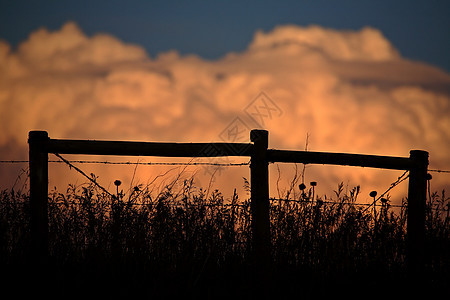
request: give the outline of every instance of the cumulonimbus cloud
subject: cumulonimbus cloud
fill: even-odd
[[[238,138],[248,142],[248,129],[264,128],[270,131],[270,148],[304,149],[307,135],[309,150],[406,156],[412,148],[429,150],[431,168],[450,169],[450,74],[424,63],[405,59],[377,29],[367,27],[357,31],[332,30],[316,26],[302,27],[291,25],[279,26],[268,32],[258,31],[245,51],[229,54],[217,60],[205,60],[194,55],[180,56],[175,50],[150,57],[141,46],[127,44],[110,35],[100,34],[88,38],[75,23],[69,22],[53,33],[43,28],[35,31],[15,50],[7,43],[0,40],[0,120],[2,131],[0,138],[0,156],[4,159],[26,159],[28,131],[38,129],[47,130],[53,138],[67,138],[166,141],[217,141],[237,138],[226,135],[231,128],[242,130]],[[325,186],[335,186],[340,180],[371,189],[385,189],[400,174],[365,169],[357,171],[348,167],[309,167],[306,172],[308,180],[317,180]],[[271,111],[260,112],[259,119],[252,118],[251,110],[257,108],[261,94],[277,108]],[[2,164],[0,175],[4,182],[12,182],[13,167]],[[436,174],[434,181],[437,187],[445,187],[448,177]],[[93,171],[102,174],[107,167],[95,167]],[[68,171],[58,167],[56,173]],[[225,170],[222,174],[237,172]]]

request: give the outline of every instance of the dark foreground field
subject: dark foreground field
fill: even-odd
[[[352,298],[404,296],[418,287],[416,282],[411,287],[405,261],[406,221],[406,200],[403,207],[391,208],[388,201],[382,201],[376,210],[355,204],[359,189],[355,188],[344,193],[341,185],[330,199],[313,199],[307,188],[292,201],[271,200],[272,263],[265,273],[252,263],[250,246],[251,232],[250,224],[251,218],[249,201],[239,199],[237,194],[227,200],[217,191],[205,191],[194,187],[187,181],[176,191],[168,187],[154,196],[147,187],[136,187],[125,193],[119,192],[111,196],[91,185],[71,186],[63,193],[52,191],[49,195],[49,242],[50,256],[45,266],[34,267],[30,258],[29,198],[27,194],[4,189],[0,196],[0,264],[3,275],[2,290],[30,296],[43,295],[61,297],[77,296],[84,297],[100,296],[104,298],[138,296],[146,298],[211,298],[259,299],[267,297],[297,299],[343,295]],[[450,278],[449,199],[443,194],[433,193],[427,198],[425,269],[418,284],[428,293],[447,293]]]

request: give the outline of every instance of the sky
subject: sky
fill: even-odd
[[[426,62],[450,71],[450,41],[448,37],[450,33],[450,2],[445,0],[386,0],[374,1],[370,0],[342,1],[319,0],[311,1],[207,1],[139,0],[119,1],[115,0],[79,1],[25,1],[21,0],[11,1],[2,0],[0,4],[0,37],[15,45],[25,40],[32,31],[42,26],[54,30],[59,28],[69,20],[75,21],[89,35],[101,32],[112,34],[125,42],[139,44],[152,56],[173,49],[183,54],[196,54],[206,59],[216,59],[232,51],[244,51],[256,30],[268,31],[281,24],[293,24],[303,26],[314,24],[335,29],[359,29],[365,26],[371,26],[381,30],[400,52],[405,57]]]
[[[254,1],[239,2],[187,1],[1,1],[0,6],[0,125],[4,133],[0,138],[0,160],[27,159],[27,135],[30,130],[47,130],[52,138],[198,142],[224,141],[229,142],[248,142],[250,128],[268,129],[270,148],[404,156],[413,148],[430,151],[430,168],[450,170],[450,120],[449,1]],[[350,187],[361,184],[366,200],[371,189],[386,190],[403,172],[344,167],[308,166],[303,181],[319,181],[318,188],[327,193],[342,180]],[[131,186],[139,180],[150,182],[164,168],[82,165],[86,173],[94,172],[105,186],[111,186],[116,178]],[[212,173],[217,186],[225,186],[226,194],[232,195],[237,178],[248,177],[248,167],[213,170],[205,168],[182,172],[188,177],[195,173],[201,185],[210,185]],[[293,165],[271,165],[272,195],[282,195],[296,169]],[[67,168],[51,165],[50,186],[57,185],[66,180],[86,181],[82,178],[66,176]],[[1,164],[0,177],[4,184],[14,184],[22,166]],[[432,180],[435,188],[448,187],[447,174],[435,173]],[[403,194],[408,188],[404,184],[398,191]],[[172,175],[182,171],[172,169]],[[221,162],[239,162],[229,159]],[[275,185],[284,180],[284,186]]]

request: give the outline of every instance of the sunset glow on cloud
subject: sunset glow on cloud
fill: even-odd
[[[181,56],[175,51],[148,55],[142,47],[125,43],[110,35],[100,34],[89,37],[74,23],[67,23],[59,30],[52,33],[43,28],[36,31],[14,51],[8,43],[0,41],[0,120],[3,133],[0,137],[0,158],[5,159],[27,159],[27,135],[29,130],[47,130],[51,138],[195,142],[232,141],[222,134],[238,118],[241,127],[247,130],[240,142],[248,142],[248,129],[263,128],[269,130],[269,148],[303,150],[308,135],[308,150],[318,151],[407,156],[412,148],[430,151],[430,168],[450,169],[450,74],[423,63],[404,59],[391,43],[376,29],[367,27],[357,31],[342,31],[318,27],[279,26],[268,32],[256,32],[246,51],[228,54],[218,60],[205,60],[196,56]],[[342,180],[353,186],[361,184],[367,193],[371,189],[385,190],[402,172],[335,167],[312,166],[307,169],[306,177],[332,189]],[[262,91],[279,110],[255,122],[249,113]],[[219,175],[228,182],[238,173],[249,174],[245,166],[242,171],[226,170]],[[448,175],[435,175],[433,181],[435,187],[448,187]],[[2,166],[1,177],[8,183],[15,166]],[[108,167],[96,166],[95,173],[102,174]],[[55,171],[65,175],[69,170],[59,167]],[[56,184],[58,176],[54,174],[50,181]],[[271,169],[272,176],[276,179],[276,169]],[[229,184],[243,185],[240,180]],[[289,173],[293,166],[284,166]],[[147,174],[143,169],[139,176]]]

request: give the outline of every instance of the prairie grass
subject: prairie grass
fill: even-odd
[[[49,245],[48,288],[58,295],[73,294],[83,295],[87,291],[95,291],[101,296],[139,294],[160,298],[193,295],[204,298],[233,297],[244,298],[250,295],[249,280],[251,273],[250,245],[251,229],[250,199],[240,199],[236,193],[227,199],[218,190],[208,191],[193,186],[192,180],[184,180],[176,190],[172,184],[156,193],[150,186],[137,186],[126,193],[120,190],[120,182],[116,181],[116,194],[108,194],[93,184],[69,185],[65,192],[54,190],[49,193]],[[397,212],[392,211],[388,199],[374,210],[357,205],[358,187],[345,191],[340,183],[331,199],[314,197],[314,184],[308,188],[304,184],[294,197],[288,191],[278,199],[272,199],[270,209],[272,245],[272,262],[270,280],[271,290],[278,295],[291,293],[308,297],[335,295],[338,289],[352,291],[391,286],[400,286],[406,281],[405,252],[407,207],[405,198]],[[3,270],[10,274],[9,285],[19,288],[25,279],[29,260],[29,194],[4,189],[0,194],[0,257]],[[449,240],[449,199],[443,192],[428,194],[426,214],[426,278],[430,289],[442,288],[448,283],[450,262]]]

